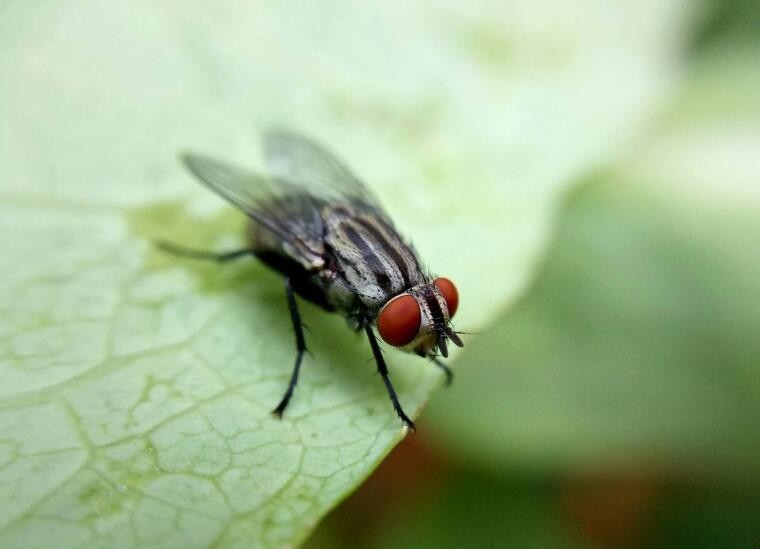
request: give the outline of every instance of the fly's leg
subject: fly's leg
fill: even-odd
[[[208,260],[222,263],[237,259],[245,256],[254,254],[253,250],[249,249],[243,249],[226,252],[214,252],[198,250],[189,248],[168,241],[160,240],[155,245],[161,250],[177,256],[192,259]]]
[[[430,357],[433,364],[443,371],[446,377],[446,386],[450,386],[452,384],[454,375],[452,371],[448,365],[447,365],[441,360],[436,356]]]
[[[293,289],[289,278],[285,278],[285,287],[286,297],[296,340],[296,357],[294,367],[285,393],[280,402],[272,412],[276,417],[281,418],[292,396],[297,383],[303,356],[307,349],[305,342],[303,330],[303,326],[297,306]]]
[[[404,412],[398,400],[397,395],[389,377],[389,373],[377,341],[376,337],[369,322],[364,321],[363,325],[376,362],[378,371],[382,378],[394,409],[405,426],[413,431],[416,430],[414,423]]]
[[[450,386],[453,382],[453,373],[449,366],[448,366],[434,354],[427,354],[419,350],[417,353],[421,358],[429,358],[433,364],[437,367],[442,370],[446,377],[446,387]]]

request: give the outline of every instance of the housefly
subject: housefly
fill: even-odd
[[[336,157],[314,141],[289,131],[273,131],[264,135],[263,146],[268,175],[264,176],[202,155],[184,154],[182,162],[204,185],[225,199],[249,217],[248,243],[245,248],[221,253],[200,251],[164,242],[159,244],[164,250],[187,257],[225,262],[242,257],[254,257],[281,275],[295,336],[296,352],[294,367],[284,395],[272,413],[281,418],[293,394],[306,348],[303,327],[295,298],[296,294],[326,310],[341,313],[353,330],[365,333],[378,369],[395,411],[405,426],[414,430],[414,424],[400,404],[375,334],[375,329],[387,344],[432,360],[451,379],[451,372],[438,356],[448,357],[447,340],[461,347],[463,342],[450,324],[459,302],[456,286],[447,278],[432,276],[423,269],[415,249],[399,234],[390,218],[367,187]]]

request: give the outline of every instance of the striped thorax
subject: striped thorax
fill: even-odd
[[[327,205],[323,211],[326,227],[325,242],[334,254],[337,268],[366,308],[374,312],[379,311],[380,307],[393,297],[408,289],[424,282],[425,279],[413,250],[401,240],[397,233],[388,226],[380,217],[369,212],[360,212],[353,210],[350,205]]]

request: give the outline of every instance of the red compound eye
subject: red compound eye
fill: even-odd
[[[458,292],[452,281],[444,277],[440,277],[435,279],[433,283],[441,293],[445,301],[446,301],[449,313],[449,318],[453,317],[458,307],[459,299]]]
[[[396,347],[401,347],[411,342],[416,336],[419,331],[421,322],[421,311],[416,299],[410,295],[406,294],[392,299],[380,311],[377,322],[378,331],[385,342]]]

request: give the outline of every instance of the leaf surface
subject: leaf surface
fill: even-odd
[[[431,268],[457,281],[462,297],[459,325],[473,330],[486,325],[524,286],[545,242],[551,211],[560,192],[591,166],[608,161],[641,125],[668,87],[678,43],[671,32],[682,9],[678,2],[648,2],[612,9],[600,1],[483,3],[478,9],[450,2],[432,9],[403,2],[346,5],[340,2],[101,2],[74,0],[70,2],[9,2],[0,9],[0,302],[0,544],[4,546],[278,546],[298,543],[327,511],[359,484],[403,435],[363,342],[346,331],[343,321],[303,304],[310,350],[295,397],[282,422],[269,416],[289,377],[294,348],[280,280],[253,261],[221,267],[161,256],[150,241],[165,237],[191,246],[227,249],[242,243],[244,220],[182,172],[177,153],[190,149],[259,169],[258,132],[270,126],[287,126],[315,136],[340,154],[377,191],[403,231],[412,237]],[[441,381],[440,372],[423,362],[388,351],[392,375],[406,410],[416,413]]]

